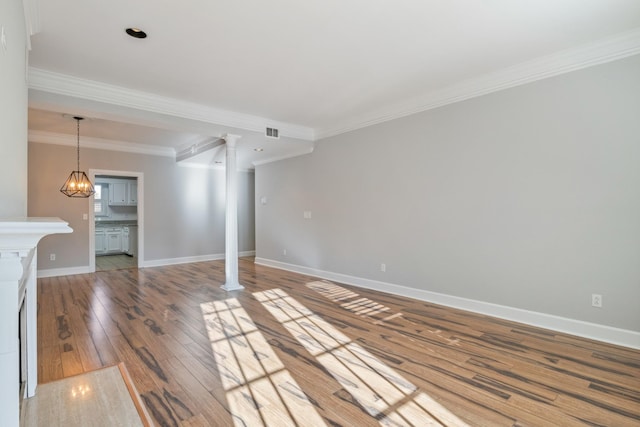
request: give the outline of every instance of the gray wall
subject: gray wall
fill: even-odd
[[[319,141],[313,154],[256,168],[256,235],[257,257],[425,290],[637,331],[640,328],[640,92],[640,55],[521,86]],[[591,308],[591,293],[603,294],[604,308]],[[303,210],[312,210],[312,220],[303,220]],[[387,273],[380,272],[380,263],[386,263]],[[258,203],[266,195],[267,205]]]
[[[23,3],[19,0],[2,0],[0,4],[0,25],[4,26],[7,44],[6,51],[0,46],[0,218],[7,217],[26,216],[27,212],[27,95],[26,72],[26,46],[27,42],[24,17]]]
[[[225,217],[225,171],[177,166],[174,159],[165,157],[81,148],[81,168],[87,172],[91,169],[139,172],[144,173],[144,256],[146,261],[220,254],[224,253]],[[89,200],[68,198],[59,192],[60,187],[75,165],[75,147],[70,147],[29,142],[29,169],[28,210],[29,216],[55,216],[66,220],[74,230],[72,234],[46,236],[39,245],[38,269],[50,269],[89,266],[89,221],[82,220],[83,213],[89,213]],[[239,251],[254,251],[254,173],[239,172],[239,199],[238,203],[239,227]],[[49,253],[56,253],[56,262],[49,261]]]

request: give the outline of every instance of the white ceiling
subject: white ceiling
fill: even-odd
[[[192,0],[188,2],[104,0],[49,0],[39,2],[32,16],[36,32],[31,38],[30,67],[30,133],[41,142],[61,141],[63,135],[75,134],[75,122],[60,113],[80,114],[93,118],[82,125],[82,134],[98,145],[115,141],[131,147],[158,146],[159,150],[178,149],[227,132],[243,135],[239,143],[240,167],[249,168],[252,162],[311,152],[313,140],[456,100],[640,52],[640,1],[636,0],[346,0],[294,0],[248,1]],[[150,36],[141,41],[125,35],[125,27],[142,27]],[[261,133],[265,126],[278,126],[285,138],[268,140]]]

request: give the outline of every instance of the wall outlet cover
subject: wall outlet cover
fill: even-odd
[[[602,306],[603,298],[602,300],[602,295],[598,294],[592,294],[592,306],[595,307],[601,308]]]

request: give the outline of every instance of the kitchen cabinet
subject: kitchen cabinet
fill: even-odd
[[[106,238],[106,253],[117,253],[122,252],[122,227],[110,227],[105,230]]]
[[[100,255],[106,253],[107,248],[106,245],[106,237],[105,230],[102,228],[96,228],[95,233],[95,253],[96,255]]]
[[[137,257],[138,237],[138,229],[137,225],[133,225],[128,227],[129,230],[128,235],[128,250],[126,253],[134,257]]]
[[[137,181],[123,181],[119,182],[109,182],[109,206],[137,206]]]
[[[127,205],[128,201],[128,196],[127,192],[128,188],[127,183],[123,181],[124,182],[109,183],[109,205],[116,205],[114,206],[123,205]]]
[[[128,185],[128,204],[132,206],[137,205],[137,190],[138,184],[137,186],[137,181],[133,182],[129,182]]]
[[[137,256],[137,225],[112,225],[101,227],[96,227],[95,232],[95,251],[96,255],[126,254],[133,256]]]
[[[123,227],[122,228],[122,245],[121,249],[125,254],[129,254],[130,250],[129,226],[125,226]]]

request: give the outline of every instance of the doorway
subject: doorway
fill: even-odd
[[[142,237],[144,228],[144,200],[143,173],[137,172],[94,170],[90,170],[89,174],[97,192],[90,200],[90,268],[92,272],[142,267],[144,258],[144,242]]]

